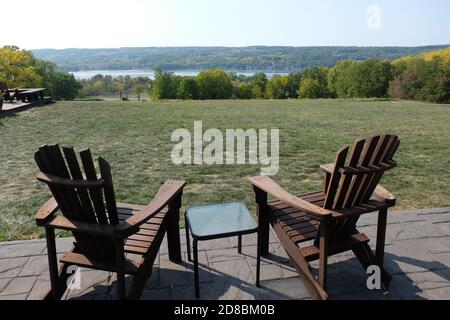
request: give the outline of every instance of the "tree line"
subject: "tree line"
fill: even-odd
[[[257,73],[252,76],[247,76],[227,72],[222,69],[209,69],[201,72],[196,76],[179,76],[161,69],[156,69],[154,80],[144,77],[137,78],[104,76],[99,75],[87,80],[77,81],[72,74],[57,69],[56,64],[35,58],[31,52],[12,46],[0,48],[0,82],[5,82],[10,88],[19,87],[45,87],[56,100],[71,100],[76,97],[107,96],[117,95],[122,99],[127,99],[130,93],[140,98],[144,94],[155,100],[164,99],[265,99],[370,98],[389,98],[419,100],[442,103],[450,103],[450,48],[414,56],[409,56],[393,61],[370,58],[363,61],[344,60],[331,67],[313,67],[285,75],[276,75],[270,78],[263,73]]]
[[[119,96],[119,99],[128,99],[129,95],[136,95],[139,101],[144,95],[148,95],[149,90],[151,85],[151,81],[149,77],[140,77],[132,78],[129,76],[123,76],[113,77],[109,75],[103,75],[99,74],[89,79],[84,79],[80,80],[81,88],[78,93],[78,98],[106,96]]]
[[[283,75],[276,75],[269,79],[264,73],[258,73],[249,77],[226,72],[221,69],[212,69],[201,72],[196,77],[187,77],[179,76],[157,69],[155,73],[155,77],[151,84],[150,95],[153,100],[166,99],[285,99],[352,98],[390,98],[429,101],[429,102],[450,103],[450,59],[441,54],[427,58],[422,56],[405,58],[392,62],[370,58],[361,62],[347,60],[339,62],[333,68],[323,67],[312,67],[300,72]],[[450,52],[450,48],[444,52]]]
[[[51,62],[35,58],[31,52],[26,50],[21,50],[15,46],[5,46],[0,49],[0,82],[5,84],[10,88],[20,88],[42,87],[47,88],[48,93],[58,100],[74,100],[78,92],[81,88],[81,84],[76,80],[72,74],[58,70],[55,64]]]

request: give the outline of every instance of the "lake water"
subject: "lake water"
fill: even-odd
[[[154,77],[154,70],[90,70],[88,71],[83,71],[71,72],[77,80],[89,79],[99,74],[104,75],[109,75],[113,77],[124,76],[129,76],[133,78],[139,77],[143,77],[147,76],[151,79],[155,78]],[[272,70],[268,71],[262,70],[225,70],[228,72],[233,72],[240,75],[251,76],[259,72],[264,72],[269,79],[275,75],[286,75],[289,73],[285,71],[276,72]],[[203,70],[176,70],[174,71],[168,71],[174,73],[175,75],[184,76],[195,76]]]

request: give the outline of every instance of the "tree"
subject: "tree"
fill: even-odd
[[[249,83],[243,82],[244,83],[240,83],[236,88],[236,93],[235,91],[236,98],[241,99],[251,99],[252,97],[252,87]]]
[[[11,46],[0,48],[0,81],[6,82],[9,87],[46,87],[54,99],[71,100],[75,98],[80,87],[80,83],[76,80],[72,74],[57,70],[56,65],[50,62],[37,59],[33,56],[31,52],[25,50],[21,50],[17,47]]]
[[[349,97],[348,94],[350,83],[350,79],[351,67],[357,62],[351,61],[341,61],[334,66],[328,73],[328,87],[331,97],[345,98]]]
[[[323,96],[323,89],[321,85],[318,80],[314,79],[307,78],[302,81],[300,87],[298,91],[298,98],[303,99],[313,99],[322,98]]]
[[[132,85],[132,89],[133,93],[137,95],[138,101],[142,100],[141,99],[141,94],[146,90],[146,86],[144,84],[137,82]]]
[[[297,97],[298,99],[298,90],[300,86],[303,76],[304,75],[300,72],[296,73],[290,73],[288,76],[287,93],[287,97],[296,99]]]
[[[233,85],[229,76],[224,70],[220,69],[211,69],[204,71],[200,72],[197,77],[198,88],[199,88],[200,99],[227,99],[231,98],[233,91]]]
[[[288,96],[288,88],[289,80],[287,76],[274,75],[272,78],[268,83],[266,90],[266,97],[270,99],[286,99]]]
[[[346,61],[341,62],[331,69],[328,75],[328,88],[332,95],[342,98],[352,98],[357,97],[361,98],[378,97],[386,97],[388,93],[389,83],[393,76],[391,63],[387,61],[382,61],[371,58],[362,62]]]
[[[153,100],[166,99],[175,99],[177,95],[177,80],[172,73],[162,71],[161,69],[157,68],[155,71],[155,77],[152,83],[151,92],[151,96]]]
[[[268,81],[266,74],[259,72],[261,73],[256,73],[250,78],[250,82],[252,87],[252,97],[257,99],[261,99],[264,98],[267,85]]]
[[[53,78],[54,79],[53,90],[54,99],[59,100],[74,100],[77,95],[78,91],[82,88],[80,84],[73,75],[66,72],[56,71]]]
[[[395,76],[389,85],[389,95],[394,98],[405,99],[414,99],[442,103],[450,102],[450,61],[441,56],[437,55],[430,60],[420,57],[405,59],[393,63]]]
[[[302,81],[309,79],[317,81],[318,85],[317,90],[315,94],[315,98],[329,98],[330,94],[328,87],[328,78],[329,68],[325,67],[315,67],[304,70],[301,74]],[[311,86],[311,82],[309,80],[309,86]]]
[[[199,91],[197,83],[195,77],[182,77],[182,78],[179,84],[178,91],[178,98],[183,99],[194,100],[199,99]]]
[[[42,78],[36,71],[34,67],[35,61],[34,57],[29,51],[23,50],[19,50],[19,48],[11,46],[7,46],[0,49],[0,76],[7,85],[12,88],[15,87],[37,87],[42,86]]]

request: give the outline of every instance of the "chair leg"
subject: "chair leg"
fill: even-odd
[[[125,265],[124,246],[123,239],[116,239],[114,240],[115,244],[115,248],[117,275],[117,291],[118,299],[121,300],[125,300],[126,293],[125,280]]]
[[[327,289],[327,282],[328,250],[328,223],[329,222],[325,221],[320,224],[320,230],[319,253],[319,282],[325,292]]]
[[[67,287],[66,282],[62,283],[63,276],[65,272],[65,268],[58,269],[58,266],[56,248],[55,233],[53,228],[46,228],[46,234],[47,250],[49,269],[51,286],[51,290],[47,294],[44,299],[50,299],[59,300],[63,296],[64,292]]]
[[[177,263],[182,263],[181,250],[180,238],[179,223],[179,219],[180,215],[179,212],[181,205],[181,192],[169,205],[168,221],[167,230],[167,241],[168,245],[169,257],[170,261]]]
[[[43,296],[43,300],[60,300],[63,296],[67,288],[67,281],[69,278],[70,274],[66,273],[68,268],[70,266],[64,263],[60,266],[58,274],[58,292],[56,295],[53,293],[53,289],[51,287],[47,290]]]
[[[164,232],[158,233],[153,242],[154,248],[148,252],[143,256],[143,262],[138,273],[134,276],[129,293],[127,298],[131,300],[136,300],[140,299],[143,290],[147,281],[151,276],[154,263],[157,256],[163,239],[165,234]]]
[[[365,243],[352,249],[355,255],[362,265],[365,271],[370,265],[376,265],[376,258],[369,244]],[[381,282],[383,290],[387,290],[389,287],[392,280],[392,276],[383,266],[379,266],[381,271]]]
[[[269,253],[269,231],[270,233],[269,225],[270,227],[269,217],[270,211],[267,204],[267,193],[260,189],[256,187],[254,187],[255,196],[257,205],[256,209],[258,218],[259,231],[260,242],[259,240],[260,252],[261,256],[267,256]]]
[[[387,209],[382,209],[384,210],[380,210],[378,218],[377,235],[376,247],[375,258],[375,263],[379,266],[382,273],[382,281],[383,289],[386,290],[389,288],[392,277],[384,268],[384,262],[385,240],[386,233],[387,215]]]

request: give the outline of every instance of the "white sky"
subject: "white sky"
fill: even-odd
[[[0,45],[16,45],[26,49],[45,48],[66,48],[81,47],[86,48],[138,46],[201,46],[292,45],[296,46],[319,45],[421,45],[450,43],[450,0],[311,0],[121,0],[11,0],[11,5],[16,9],[4,13],[6,0],[2,0]],[[373,31],[367,28],[367,7],[375,3],[381,10],[381,28]]]

